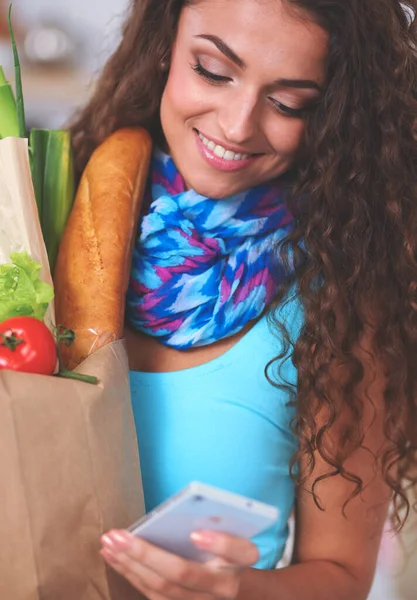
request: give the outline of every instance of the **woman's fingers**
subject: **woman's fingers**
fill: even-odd
[[[122,573],[136,587],[146,594],[143,586],[166,597],[181,600],[186,598],[204,600],[215,597],[232,599],[236,597],[239,585],[238,570],[233,568],[229,570],[208,568],[207,566],[187,560],[165,551],[127,533],[115,531],[110,533],[103,537],[103,544],[106,549],[117,560],[114,564],[109,561],[115,569]],[[109,560],[107,553],[103,557]]]
[[[208,580],[211,579],[211,574],[202,565],[182,558],[155,546],[141,539],[122,531],[113,531],[103,537],[103,546],[117,556],[123,554],[136,563],[146,567],[172,583],[178,583],[185,587],[195,590],[199,590],[203,591],[207,589]]]
[[[202,592],[189,590],[164,578],[154,571],[142,565],[125,554],[119,555],[117,559],[108,551],[104,549],[101,553],[103,557],[114,569],[122,575],[138,590],[150,600],[213,600],[213,596]]]
[[[232,566],[244,568],[253,566],[259,560],[259,553],[255,544],[243,538],[234,537],[226,534],[209,531],[199,531],[192,534],[191,538],[196,546],[213,554],[227,563]]]

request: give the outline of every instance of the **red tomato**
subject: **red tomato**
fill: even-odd
[[[53,335],[43,322],[33,317],[22,316],[10,318],[0,323],[0,369],[8,369],[23,372],[50,375],[54,372],[57,361],[57,349],[55,340]]]

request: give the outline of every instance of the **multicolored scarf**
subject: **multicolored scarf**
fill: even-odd
[[[186,189],[184,181],[171,158],[160,151],[155,151],[152,161],[149,184],[151,193],[149,210],[142,219],[138,239],[134,249],[130,285],[127,297],[127,318],[134,328],[158,338],[164,344],[179,349],[206,345],[239,332],[248,322],[260,316],[274,297],[278,281],[285,277],[284,269],[278,258],[278,246],[289,233],[292,219],[285,205],[285,184],[278,182],[260,186],[227,198],[218,200],[205,197]]]

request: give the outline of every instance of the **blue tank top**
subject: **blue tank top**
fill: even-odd
[[[290,423],[296,409],[289,405],[289,394],[274,387],[265,377],[265,369],[268,363],[282,351],[282,340],[264,316],[225,354],[203,365],[181,371],[166,373],[130,372],[133,409],[137,433],[143,480],[146,510],[150,511],[192,481],[214,485],[276,506],[280,514],[278,524],[254,539],[260,551],[260,559],[256,566],[263,569],[273,569],[282,556],[288,535],[288,521],[294,502],[294,485],[289,473],[289,464],[298,444],[290,429]],[[302,321],[302,311],[297,301],[292,301],[276,310],[278,319],[286,324],[291,337],[297,337]],[[296,371],[290,359],[276,363],[268,369],[269,376],[278,383],[282,378],[296,385]]]

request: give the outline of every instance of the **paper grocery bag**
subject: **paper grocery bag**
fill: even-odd
[[[127,582],[106,566],[99,553],[101,534],[114,527],[125,528],[142,516],[144,509],[138,450],[130,398],[127,358],[123,342],[118,341],[100,349],[86,360],[78,370],[98,377],[101,383],[97,386],[72,380],[0,370],[0,600],[136,600],[141,597]]]

